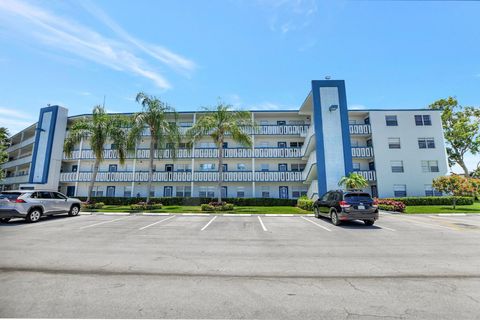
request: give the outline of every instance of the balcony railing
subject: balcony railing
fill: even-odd
[[[20,175],[7,177],[1,181],[1,184],[5,185],[10,184],[27,183],[29,179],[29,174],[24,174]]]
[[[369,124],[350,124],[349,127],[349,131],[351,135],[367,135],[371,134],[371,125]]]
[[[249,127],[243,127],[243,131],[248,134],[263,135],[304,135],[307,131],[310,125],[258,125],[253,130]],[[191,127],[179,127],[179,131],[183,134]],[[142,134],[145,136],[149,136],[150,134],[149,130],[145,129]]]
[[[301,158],[301,148],[255,148],[254,150],[247,148],[228,148],[223,150],[223,158]],[[214,148],[196,148],[193,153],[193,158],[218,158],[218,149]],[[95,159],[93,151],[88,149],[89,150],[73,151],[71,157],[67,157],[64,153],[64,160]],[[170,150],[154,150],[154,158],[167,159],[171,159],[173,155]],[[179,149],[176,153],[176,158],[182,159],[185,158],[192,158],[192,149]],[[108,149],[103,152],[104,159],[118,159],[118,150]],[[150,149],[138,149],[136,153],[136,159],[148,159],[150,154]],[[130,153],[127,158],[132,159],[134,158],[134,153]]]
[[[362,170],[358,171],[354,171],[357,173],[361,175],[368,181],[376,181],[376,171],[374,170]]]
[[[0,168],[5,169],[3,168],[8,168],[21,165],[23,164],[30,163],[32,160],[32,155],[30,154],[31,155],[23,156],[21,158],[6,162],[1,165],[0,164]]]
[[[231,171],[223,173],[223,181],[228,182],[298,182],[302,181],[301,172],[283,171],[254,172],[248,171]],[[157,182],[214,182],[218,181],[219,173],[215,172],[153,172],[152,181]],[[148,182],[148,172],[141,172],[98,172],[96,179],[97,182]],[[89,182],[92,176],[92,172],[63,172],[60,176],[60,182]]]
[[[8,149],[5,151],[9,153],[34,143],[35,141],[35,136],[33,136],[21,142],[10,146],[10,147],[6,148]]]
[[[351,150],[353,159],[354,158],[373,158],[374,154],[373,149],[372,147],[352,147]]]

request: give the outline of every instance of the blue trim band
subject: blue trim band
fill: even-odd
[[[320,94],[320,87],[322,87],[325,81],[312,80],[312,85],[313,111],[313,120],[315,132],[316,140],[316,157],[318,181],[318,193],[322,195],[327,192],[326,179],[326,171],[325,162],[324,147],[323,126],[321,109]]]
[[[55,133],[55,129],[57,120],[59,106],[51,106],[44,108],[40,109],[40,113],[35,140],[34,150],[32,157],[32,165],[30,170],[29,183],[32,184],[43,184],[48,182],[48,177],[51,158],[51,154],[53,145],[53,141]],[[41,128],[41,127],[45,113],[49,113],[50,111],[52,114],[52,118],[50,123],[50,127],[48,128],[47,147],[45,154],[44,153],[45,158],[42,178],[40,182],[34,182],[34,174],[36,166],[41,131],[46,129]]]

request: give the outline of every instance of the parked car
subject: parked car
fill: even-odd
[[[379,216],[378,211],[378,204],[368,193],[360,191],[349,191],[336,190],[328,192],[314,202],[314,212],[317,219],[321,216],[326,217],[331,219],[334,225],[339,225],[342,221],[359,220],[363,220],[366,226],[372,226]]]
[[[23,218],[28,222],[37,222],[42,216],[46,216],[60,214],[68,213],[69,216],[75,216],[79,214],[81,206],[80,200],[68,197],[58,192],[39,190],[18,190],[14,191],[4,191],[0,193],[0,222],[8,222],[11,218],[18,217]]]

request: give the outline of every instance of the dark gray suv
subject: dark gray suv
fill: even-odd
[[[316,217],[324,216],[331,219],[334,225],[339,225],[342,221],[357,220],[364,220],[365,225],[372,226],[379,216],[378,211],[378,204],[368,193],[360,191],[348,191],[336,190],[327,192],[314,203],[314,212]]]

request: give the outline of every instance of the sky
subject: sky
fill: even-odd
[[[134,98],[139,91],[156,96],[181,111],[214,105],[220,99],[238,108],[261,110],[298,109],[308,93],[311,80],[329,77],[346,80],[348,108],[422,108],[441,98],[455,95],[462,105],[480,106],[480,29],[478,25],[480,1],[417,1],[303,0],[244,0],[172,1],[80,0],[76,1],[0,0],[0,126],[6,126],[14,133],[37,121],[40,107],[57,104],[67,107],[70,115],[89,113],[93,107],[104,102],[107,110],[113,112],[133,112],[140,109]],[[467,162],[472,169],[480,157],[469,156]]]

